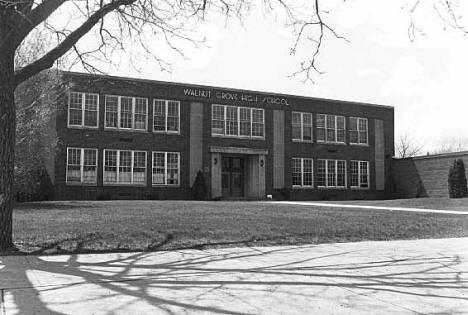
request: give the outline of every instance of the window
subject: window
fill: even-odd
[[[97,180],[97,149],[73,148],[67,148],[67,159],[66,182],[69,183],[96,184]]]
[[[180,115],[180,102],[178,101],[167,100],[155,99],[153,105],[153,132],[175,133],[179,133]]]
[[[317,185],[320,187],[329,187],[333,188],[346,187],[346,161],[342,160],[327,160],[321,159],[317,161]]]
[[[68,119],[68,126],[73,127],[98,128],[98,120],[99,98],[98,94],[88,93],[74,92],[70,92],[69,98]]]
[[[105,128],[127,129],[138,130],[147,130],[147,104],[148,100],[145,98],[132,97],[122,96],[106,95],[105,100]]]
[[[354,188],[369,188],[369,162],[367,161],[350,161],[351,181],[350,186]]]
[[[152,184],[153,186],[160,185],[166,185],[175,186],[179,185],[180,154],[177,152],[153,152]]]
[[[313,160],[308,158],[292,158],[292,185],[296,187],[313,187]]]
[[[345,116],[339,116],[333,115],[317,114],[317,142],[338,143],[345,143]]]
[[[292,137],[293,141],[312,142],[312,114],[310,113],[292,112]]]
[[[104,163],[103,184],[127,184],[146,185],[146,152],[142,151],[112,150],[104,150]]]
[[[350,117],[349,143],[354,144],[363,144],[367,145],[368,143],[368,122],[367,118]]]
[[[264,138],[265,131],[264,130],[264,110],[252,108],[222,105],[213,104],[212,107],[212,135],[236,137]]]

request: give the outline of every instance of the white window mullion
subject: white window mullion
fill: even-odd
[[[335,167],[335,187],[338,187],[338,171],[339,173],[338,166],[338,160],[336,160],[334,161]]]
[[[249,137],[252,137],[253,131],[253,108],[250,108],[250,133]]]
[[[121,98],[122,97],[118,96],[118,100],[117,113],[117,128],[118,128],[122,127],[120,125],[121,118],[120,120],[121,112]]]
[[[301,158],[301,185],[303,188],[304,184],[304,158]]]
[[[167,132],[168,128],[167,123],[168,125],[168,100],[165,100],[165,132]]]
[[[120,181],[120,173],[119,175],[120,171],[120,150],[117,150],[117,165],[116,165],[117,167],[116,172],[117,170],[116,174],[117,173],[116,183],[119,183]]]
[[[82,149],[84,148],[80,149],[80,183],[84,182],[83,181],[84,162],[84,149]]]
[[[237,131],[238,132],[237,136],[240,137],[240,107],[237,107],[237,119],[238,117],[237,122],[238,126]]]
[[[168,153],[166,152],[164,152],[164,157],[165,161],[164,170],[165,176],[164,181],[164,185],[167,185],[168,181],[168,174],[167,170],[168,168],[167,159]]]
[[[133,173],[134,159],[134,155],[135,151],[131,151],[131,172],[130,172],[131,174],[130,183],[133,184]]]
[[[136,98],[134,97],[132,97],[132,124],[131,128],[134,129],[135,127],[135,108]]]
[[[222,106],[224,107],[224,135],[228,134],[227,133],[227,128],[226,130],[227,124],[227,107],[226,105]]]
[[[325,187],[328,187],[328,160],[325,160]]]

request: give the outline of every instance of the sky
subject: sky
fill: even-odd
[[[312,73],[313,82],[303,82],[303,77],[290,75],[299,69],[301,60],[311,55],[311,44],[303,43],[295,56],[289,53],[295,38],[290,29],[285,27],[280,16],[265,13],[261,8],[253,8],[241,22],[214,17],[197,29],[197,34],[207,39],[206,44],[197,48],[190,45],[182,46],[188,60],[180,57],[156,41],[149,48],[160,53],[157,55],[172,62],[172,72],[165,72],[151,59],[131,56],[126,52],[119,55],[112,66],[104,64],[100,67],[107,73],[113,75],[207,85],[354,101],[395,106],[395,138],[406,134],[425,147],[423,152],[436,150],[443,142],[462,137],[468,137],[468,108],[467,103],[468,37],[448,27],[437,15],[429,1],[415,12],[414,21],[423,32],[411,40],[407,32],[410,21],[408,10],[412,2],[403,0],[351,0],[347,1],[327,0],[324,9],[330,12],[323,17],[339,34],[347,38],[348,42],[336,39],[329,33],[325,34],[317,63],[322,74]],[[93,40],[85,38],[80,44],[88,44]]]

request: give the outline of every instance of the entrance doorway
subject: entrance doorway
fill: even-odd
[[[222,158],[222,197],[244,197],[244,159],[240,157],[232,157],[226,156]]]

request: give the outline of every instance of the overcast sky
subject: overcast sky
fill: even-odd
[[[242,26],[237,20],[231,20],[225,25],[223,20],[214,19],[199,29],[200,34],[207,37],[207,46],[195,49],[186,46],[185,51],[190,60],[179,58],[155,43],[151,49],[162,49],[162,56],[173,61],[171,73],[162,72],[156,63],[142,60],[129,60],[124,55],[118,60],[119,66],[104,68],[109,74],[142,78],[209,85],[355,101],[360,101],[395,106],[395,135],[410,134],[425,146],[426,151],[436,149],[441,142],[452,137],[468,136],[468,79],[468,38],[450,28],[444,29],[444,24],[430,7],[422,7],[415,16],[417,25],[424,29],[425,35],[418,35],[413,42],[408,37],[409,16],[405,9],[406,1],[389,0],[385,1],[366,0],[336,1],[326,0],[330,12],[325,18],[336,31],[348,39],[350,43],[335,39],[329,34],[325,36],[318,62],[319,67],[325,74],[313,74],[314,84],[302,82],[302,77],[288,77],[299,68],[299,63],[309,51],[300,50],[295,57],[289,54],[294,38],[274,16],[265,16],[260,9],[253,10],[244,20]]]

